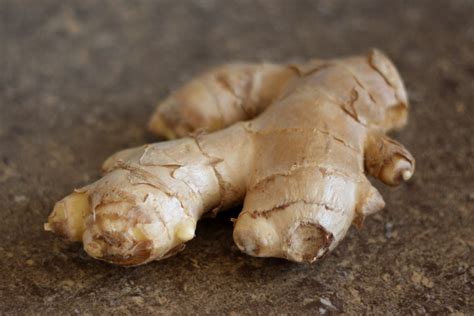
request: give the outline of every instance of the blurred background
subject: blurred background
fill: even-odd
[[[474,1],[382,1],[372,0],[292,1],[278,0],[114,1],[0,0],[0,314],[99,313],[299,314],[352,313],[401,314],[413,313],[474,314],[473,292],[474,288],[474,105]],[[146,133],[145,125],[157,102],[194,75],[214,65],[236,60],[286,62],[364,53],[374,46],[381,49],[393,59],[405,81],[411,102],[410,125],[394,136],[412,151],[417,160],[417,170],[413,181],[397,189],[380,188],[388,205],[384,211],[368,219],[361,231],[352,229],[340,246],[324,260],[313,265],[298,265],[274,259],[257,259],[241,254],[232,242],[232,228],[228,214],[213,220],[204,220],[198,229],[197,236],[182,253],[165,261],[128,269],[115,267],[88,258],[78,245],[68,245],[44,232],[42,226],[54,203],[70,191],[98,178],[101,161],[117,150],[157,140]]]

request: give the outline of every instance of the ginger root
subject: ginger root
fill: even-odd
[[[104,177],[57,202],[45,228],[74,241],[83,241],[86,252],[95,258],[122,265],[136,265],[165,258],[183,249],[185,243],[194,237],[197,222],[204,213],[214,213],[243,203],[243,209],[235,223],[233,237],[239,249],[248,254],[261,257],[279,257],[298,262],[313,262],[337,246],[352,223],[360,225],[365,217],[385,207],[382,197],[366,178],[365,172],[390,185],[397,185],[413,176],[415,162],[410,153],[400,144],[384,135],[390,130],[402,127],[407,121],[408,102],[402,80],[390,60],[375,49],[365,56],[328,60],[314,60],[298,65],[252,64],[233,64],[220,67],[202,75],[174,93],[159,105],[149,124],[150,131],[168,138],[183,138],[121,151],[110,157],[103,165]]]

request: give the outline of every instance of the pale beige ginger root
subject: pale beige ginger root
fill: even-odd
[[[202,215],[227,209],[243,203],[243,209],[235,223],[233,237],[238,247],[247,254],[262,257],[279,257],[298,262],[313,262],[334,248],[343,239],[352,222],[360,226],[365,216],[381,210],[385,205],[382,197],[366,178],[365,172],[390,185],[396,185],[412,176],[415,162],[410,153],[400,144],[384,134],[390,130],[402,127],[407,121],[408,102],[401,78],[390,60],[379,51],[373,50],[366,56],[329,60],[313,60],[305,64],[291,65],[271,65],[234,64],[218,68],[199,77],[173,94],[158,107],[148,127],[157,134],[170,138],[189,137],[121,151],[104,162],[104,177],[96,182],[78,190],[57,203],[45,227],[72,241],[83,241],[85,250],[93,257],[121,265],[136,265],[167,257],[183,249],[185,243],[194,237],[196,223]]]

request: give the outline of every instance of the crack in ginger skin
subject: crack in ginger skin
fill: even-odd
[[[125,266],[139,265],[150,261],[163,259],[184,249],[185,243],[193,238],[199,218],[243,203],[243,209],[235,223],[233,238],[239,249],[248,254],[261,257],[279,257],[298,262],[314,262],[336,247],[344,237],[351,224],[361,226],[364,217],[382,209],[385,205],[382,197],[366,178],[366,173],[389,185],[396,185],[412,176],[415,164],[413,157],[401,144],[385,135],[388,131],[402,127],[407,121],[408,102],[401,78],[390,60],[379,51],[373,50],[368,55],[329,60],[315,60],[295,65],[259,64],[232,64],[221,66],[200,76],[172,94],[158,106],[149,123],[149,129],[158,135],[175,140],[147,145],[118,152],[103,164],[104,177],[57,202],[45,228],[73,241],[83,241],[86,252],[98,259]]]

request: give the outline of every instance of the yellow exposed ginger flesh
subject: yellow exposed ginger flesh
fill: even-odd
[[[122,265],[137,265],[167,257],[183,249],[185,242],[193,238],[198,220],[203,214],[227,209],[243,203],[243,209],[235,223],[233,238],[239,249],[250,255],[264,257],[279,257],[298,262],[313,262],[334,248],[343,238],[352,222],[360,226],[365,216],[378,211],[385,206],[382,197],[366,178],[367,173],[390,185],[397,185],[403,180],[408,180],[414,172],[414,159],[402,145],[384,134],[388,131],[402,127],[407,121],[408,102],[402,80],[390,60],[379,51],[373,50],[368,55],[328,60],[312,60],[305,64],[289,65],[263,64],[233,64],[220,67],[200,76],[174,93],[159,105],[149,124],[150,130],[161,136],[180,139],[147,145],[118,152],[103,164],[104,177],[66,197],[57,203],[44,227],[73,241],[82,241],[87,252],[95,258]]]

